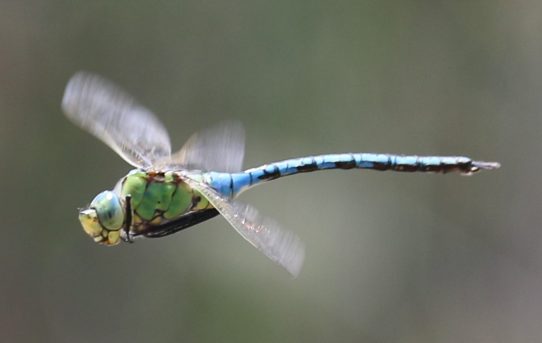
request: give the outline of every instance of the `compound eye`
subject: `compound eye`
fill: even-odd
[[[121,229],[124,222],[124,210],[120,200],[118,196],[114,193],[110,191],[104,191],[96,196],[93,200],[90,205],[91,208],[95,209],[99,220],[103,227],[110,231],[115,231]]]

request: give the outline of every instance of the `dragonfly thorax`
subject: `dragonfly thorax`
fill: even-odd
[[[92,201],[89,208],[80,211],[79,215],[79,219],[86,233],[93,238],[96,242],[107,245],[115,245],[119,243],[121,238],[121,232],[125,219],[125,211],[123,201],[118,195],[111,191],[104,191],[96,196]]]

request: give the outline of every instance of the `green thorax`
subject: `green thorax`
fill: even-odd
[[[206,199],[199,193],[188,186],[175,171],[160,172],[133,170],[121,181],[120,195],[124,198],[129,195],[131,199],[132,216],[131,231],[139,232],[145,229],[150,225],[160,225],[176,219],[189,212],[196,211],[212,207]]]

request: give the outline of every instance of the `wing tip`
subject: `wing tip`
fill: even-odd
[[[287,261],[287,264],[282,264],[285,269],[286,267],[286,269],[294,279],[298,277],[303,267],[305,256],[305,250],[304,246],[300,241],[300,245],[296,248],[296,250],[293,256]]]
[[[77,109],[77,105],[81,99],[83,90],[86,84],[93,80],[100,80],[101,77],[86,71],[81,70],[76,72],[72,76],[68,81],[66,85],[61,103],[61,107],[62,109],[68,117],[71,117]]]

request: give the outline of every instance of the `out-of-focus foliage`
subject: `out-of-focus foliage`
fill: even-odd
[[[457,2],[415,1],[5,1],[0,4],[0,214],[2,221],[2,242],[0,246],[0,333],[5,342],[299,342],[303,341],[364,342],[531,342],[542,336],[542,236],[540,135],[542,103],[542,3],[533,0]],[[294,280],[241,239],[220,217],[171,237],[111,248],[95,245],[80,228],[75,211],[103,189],[110,188],[130,168],[106,146],[68,122],[60,112],[60,102],[66,80],[80,68],[101,74],[122,85],[165,122],[177,147],[194,131],[224,118],[238,118],[247,128],[246,167],[291,157],[320,153],[356,151],[463,155],[502,162],[503,169],[470,177],[346,171],[314,173],[278,180],[245,194],[242,198],[295,232],[307,242],[306,264],[299,278]]]

